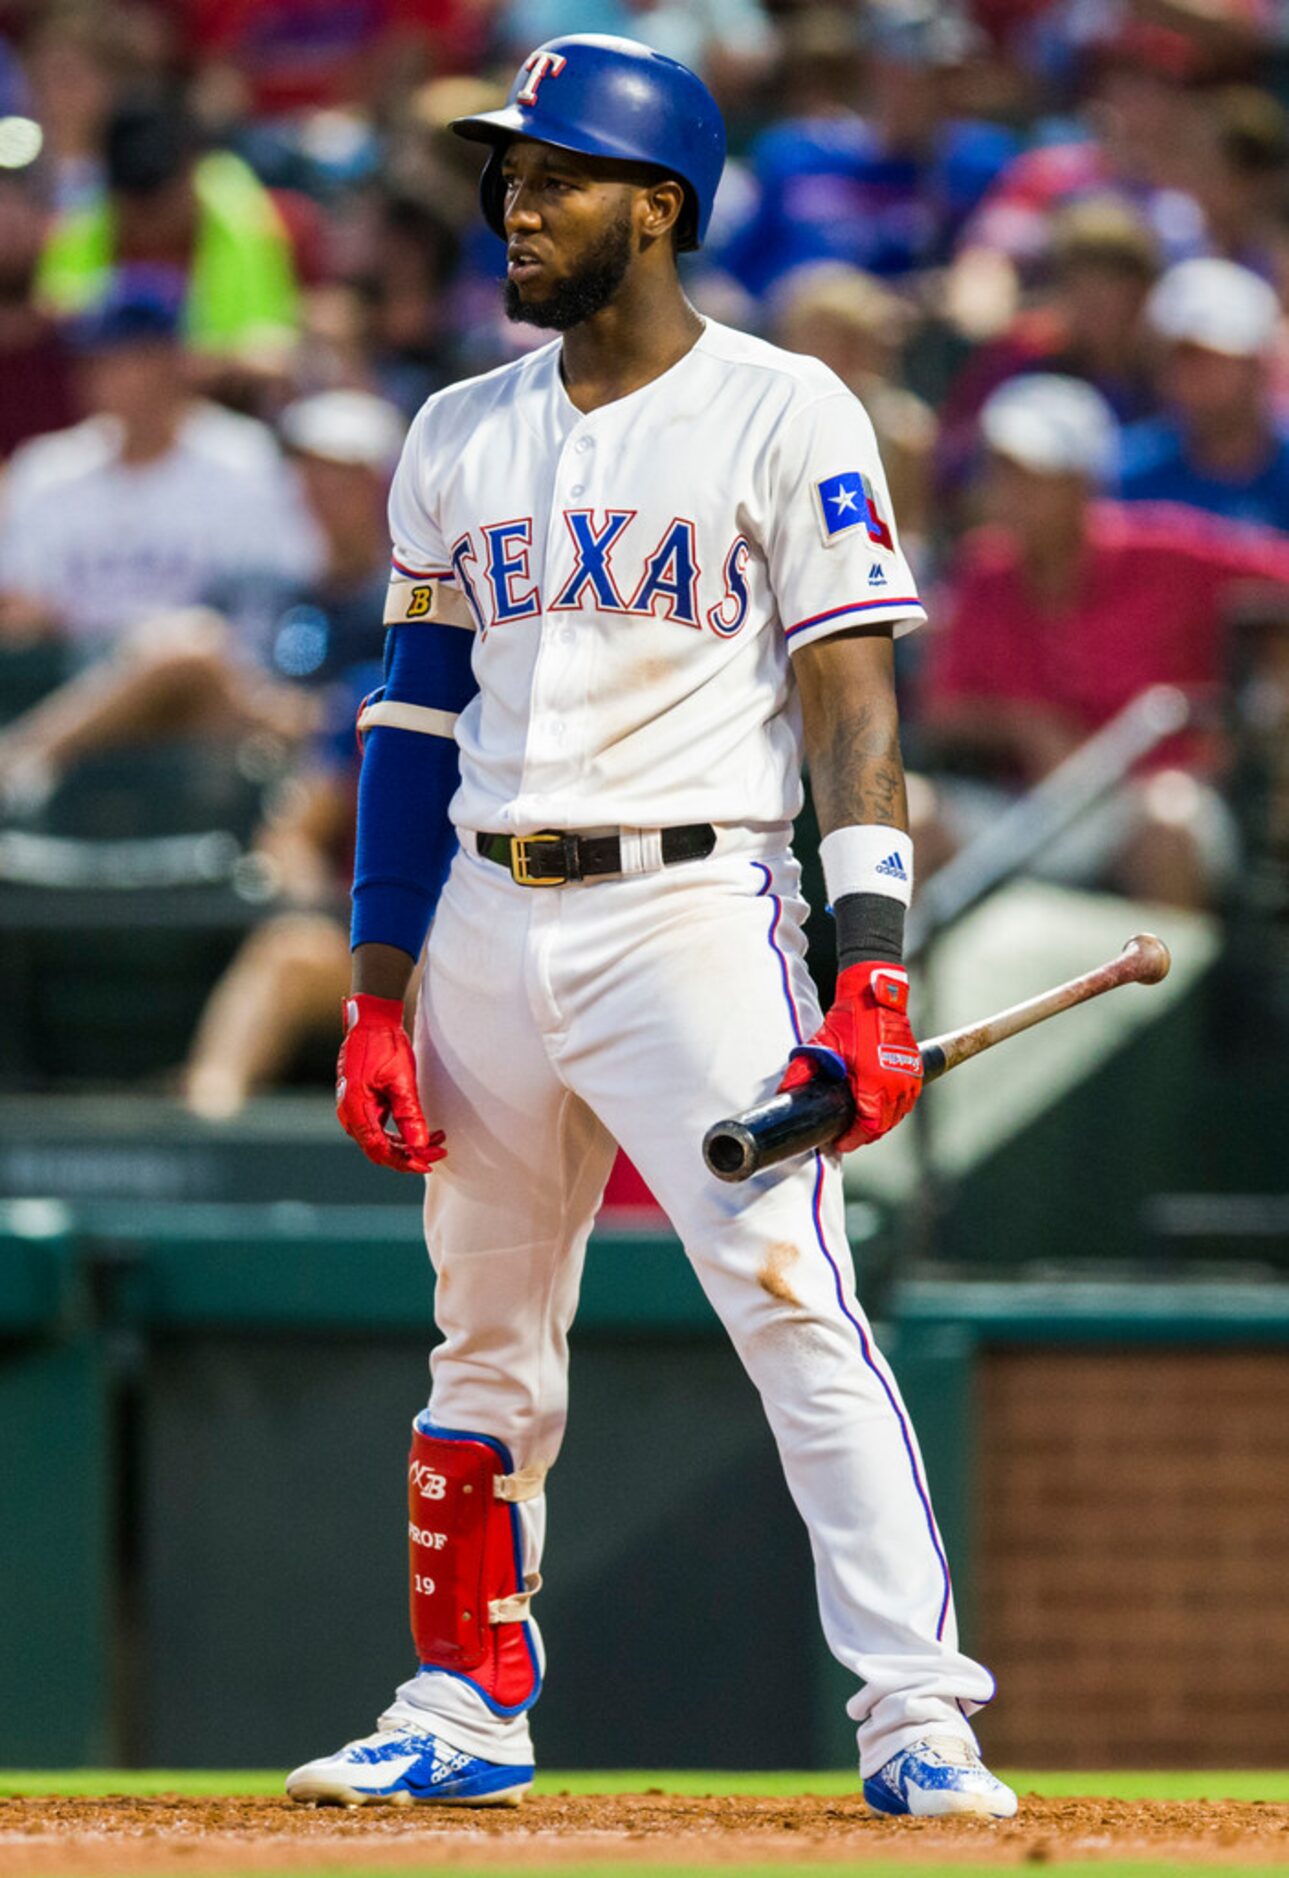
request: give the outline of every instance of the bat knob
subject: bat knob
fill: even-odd
[[[1148,933],[1138,933],[1128,943],[1123,950],[1137,955],[1139,963],[1136,975],[1137,982],[1144,984],[1154,984],[1163,980],[1170,970],[1171,956],[1167,945],[1156,935]]]

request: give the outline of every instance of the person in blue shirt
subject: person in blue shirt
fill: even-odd
[[[973,207],[1019,148],[1014,134],[996,125],[946,116],[945,78],[966,52],[961,24],[932,8],[895,24],[870,26],[862,57],[844,28],[805,16],[793,29],[783,76],[789,115],[758,138],[750,154],[756,204],[712,257],[751,294],[761,297],[794,268],[824,260],[844,263],[893,280],[944,260]],[[862,116],[852,106],[857,93],[867,98]]]
[[[1279,330],[1282,312],[1273,289],[1255,273],[1224,259],[1198,258],[1178,264],[1163,277],[1147,304],[1146,319],[1162,347],[1158,378],[1165,415],[1128,427],[1121,448],[1119,493],[1124,500],[1181,503],[1240,522],[1259,524],[1289,532],[1289,433],[1276,417],[1270,391],[1269,357]]]

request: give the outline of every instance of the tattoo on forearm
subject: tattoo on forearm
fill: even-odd
[[[894,714],[860,706],[836,718],[824,750],[815,754],[811,778],[819,824],[823,833],[851,823],[880,823],[903,829],[907,827],[906,792]]]

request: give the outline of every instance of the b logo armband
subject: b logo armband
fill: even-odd
[[[383,617],[384,625],[395,625],[414,620],[426,620],[438,617],[440,609],[439,594],[441,588],[453,581],[451,569],[418,572],[395,563],[389,583]]]
[[[473,631],[476,625],[467,598],[459,588],[454,568],[419,570],[395,561],[392,569],[382,621],[388,627],[411,622],[432,622]]]

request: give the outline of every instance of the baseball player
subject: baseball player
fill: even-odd
[[[922,620],[866,413],[828,368],[700,318],[679,287],[675,256],[702,243],[725,151],[715,100],[687,68],[629,40],[574,35],[544,44],[523,63],[504,108],[454,125],[490,149],[480,188],[485,219],[507,242],[506,311],[559,336],[518,362],[435,394],[415,419],[390,500],[394,549],[385,688],[365,705],[350,994],[337,1084],[340,1122],[377,1163],[423,1175],[438,1324],[430,1406],[414,1420],[409,1473],[411,1616],[418,1666],[370,1736],[295,1771],[286,1786],[298,1801],[515,1803],[534,1778],[529,1718],[546,1666],[533,1608],[545,1533],[544,1477],[558,1457],[567,1409],[567,1343],[588,1235],[619,1142],[666,1209],[762,1400],[812,1546],[824,1634],[850,1673],[865,1798],[879,1812],[1012,1814],[1017,1798],[982,1765],[967,1717],[993,1696],[990,1674],[959,1650],[948,1567],[909,1417],[854,1294],[837,1153],[804,1156],[733,1188],[707,1173],[700,1141],[713,1118],[820,1075],[849,1078],[858,1116],[840,1151],[877,1139],[913,1108],[921,1083],[900,949],[912,874],[892,679],[892,635]],[[837,1002],[822,1021],[805,963],[798,870],[789,847],[804,755],[810,762],[839,947]],[[403,992],[430,930],[413,1049],[402,1029]]]

